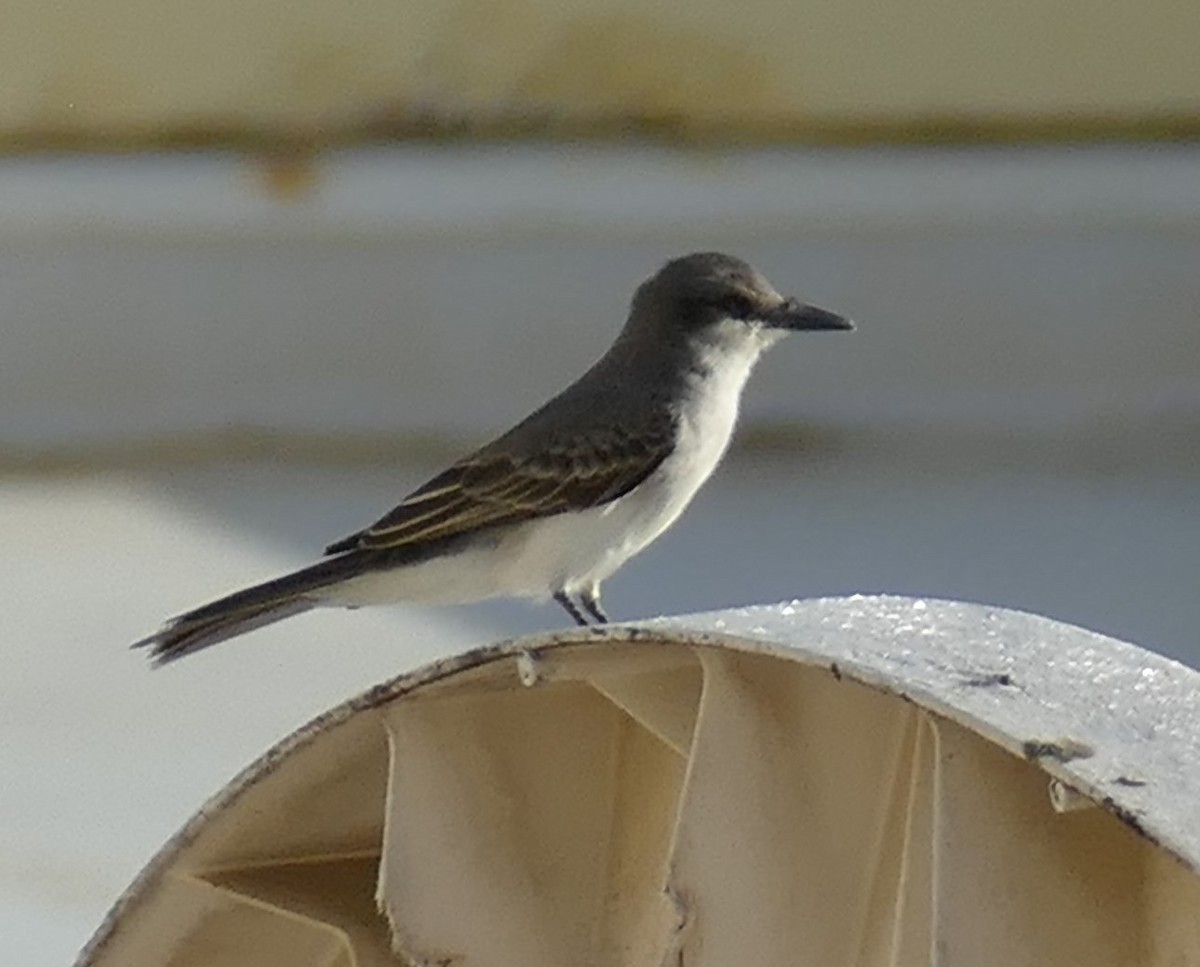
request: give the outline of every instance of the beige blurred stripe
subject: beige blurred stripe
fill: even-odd
[[[604,136],[639,128],[702,138],[835,140],[1103,135],[1171,136],[1200,133],[1200,6],[1195,0],[1061,0],[879,3],[869,0],[786,3],[775,0],[702,0],[686,5],[655,0],[619,0],[601,5],[585,0],[408,0],[353,0],[342,2],[259,0],[109,0],[72,4],[5,0],[0,22],[0,147],[15,149],[51,144],[264,142],[283,138],[318,144],[409,133],[508,134],[538,131]]]

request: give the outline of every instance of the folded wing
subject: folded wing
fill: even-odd
[[[532,454],[516,455],[489,447],[461,461],[425,484],[372,526],[329,546],[327,555],[356,550],[380,550],[455,537],[473,531],[599,506],[621,497],[642,483],[669,455],[673,439],[668,425],[635,432],[619,429],[570,438]]]

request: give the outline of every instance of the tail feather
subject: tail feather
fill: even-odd
[[[239,591],[183,614],[169,621],[158,631],[134,644],[132,648],[149,648],[154,665],[160,666],[202,649],[318,606],[321,602],[314,592],[358,574],[354,561],[349,556],[334,558],[282,577]]]

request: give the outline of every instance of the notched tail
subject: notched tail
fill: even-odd
[[[321,602],[314,592],[360,573],[356,561],[347,556],[323,561],[313,566],[234,593],[181,615],[169,621],[157,632],[133,644],[132,648],[148,648],[154,665],[158,667],[202,649],[316,607]]]

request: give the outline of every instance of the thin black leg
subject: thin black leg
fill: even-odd
[[[603,609],[600,603],[598,591],[588,591],[580,594],[580,601],[585,609],[595,618],[598,623],[605,624],[609,622],[609,618]]]
[[[555,591],[553,596],[555,601],[563,607],[577,624],[581,626],[587,626],[589,623],[585,616],[563,590]]]

